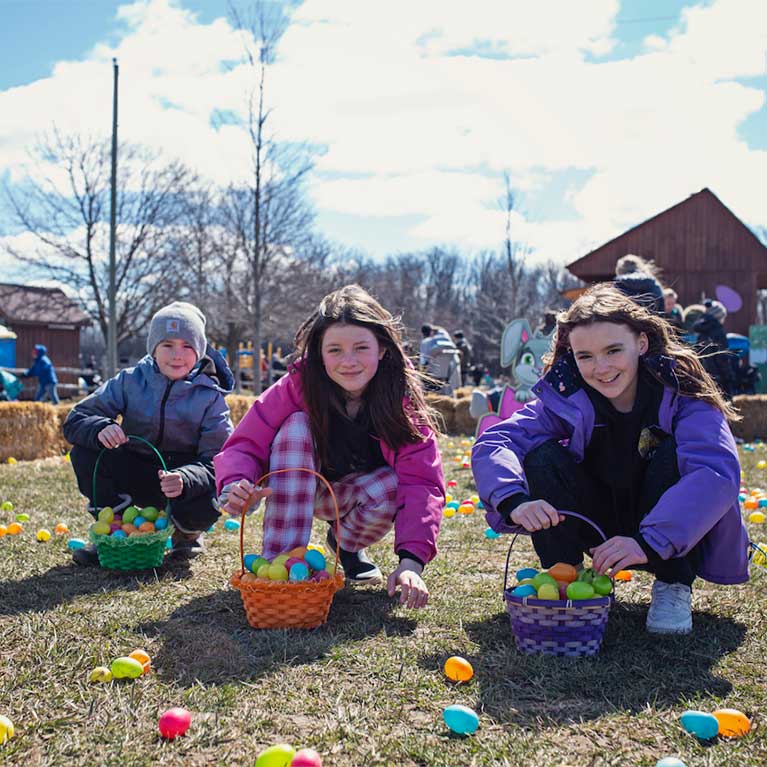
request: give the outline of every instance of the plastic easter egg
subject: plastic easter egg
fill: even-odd
[[[614,576],[614,580],[618,581],[625,582],[631,581],[633,576],[631,572],[627,570],[622,570],[617,572]]]
[[[246,572],[240,576],[240,583],[254,583],[260,581],[257,575],[251,572]]]
[[[446,503],[446,507],[452,509],[456,512],[460,507],[460,503],[456,501],[453,501]]]
[[[463,682],[468,681],[474,676],[474,671],[470,662],[461,656],[451,656],[445,661],[444,668],[445,675],[450,679],[457,682]]]
[[[147,506],[142,510],[141,514],[147,521],[154,522],[160,516],[160,511],[156,507],[152,506]]]
[[[517,581],[521,581],[528,578],[534,578],[538,574],[538,570],[534,568],[522,568],[516,572],[515,577]]]
[[[486,508],[481,500],[476,504],[478,510],[483,510]]]
[[[128,535],[125,531],[121,529],[117,529],[111,533],[111,538],[120,540],[128,537]]]
[[[289,576],[287,569],[282,564],[276,563],[272,563],[268,569],[268,576],[270,580],[279,581],[287,581]]]
[[[447,482],[447,486],[448,488],[457,487],[457,481],[455,480],[450,480]]]
[[[122,517],[123,523],[133,523],[136,517],[139,516],[139,509],[135,506],[130,506],[123,510]]]
[[[326,554],[324,547],[320,545],[310,544],[308,545],[307,546],[307,551],[309,550],[313,550],[317,551],[323,555],[324,557]]]
[[[107,683],[112,681],[113,675],[110,669],[104,666],[97,666],[89,673],[89,683]]]
[[[115,679],[123,678],[135,678],[139,677],[144,673],[143,666],[140,662],[131,657],[124,656],[114,660],[111,665],[111,671]]]
[[[10,465],[14,465],[17,464],[17,459],[14,458],[16,457],[11,456],[9,457],[8,457],[6,462]]]
[[[131,523],[124,523],[121,528],[123,532],[125,532],[128,536],[136,532],[137,532],[137,528]]]
[[[664,757],[656,762],[656,767],[686,767],[686,764],[677,758],[675,757]]]
[[[712,714],[705,712],[693,710],[687,710],[681,715],[680,720],[683,727],[686,731],[703,740],[708,740],[717,736],[719,728],[719,722]]]
[[[7,535],[8,531],[8,530],[7,526],[0,524],[0,537]]]
[[[181,707],[175,707],[164,712],[160,717],[158,721],[158,727],[161,737],[171,740],[184,735],[190,727],[191,721],[191,712]]]
[[[754,510],[758,508],[758,501],[753,498],[749,498],[743,504],[745,509],[750,510]]]
[[[240,522],[237,520],[232,518],[228,518],[224,524],[224,528],[228,531],[234,531],[239,530],[240,526]]]
[[[516,587],[511,591],[512,596],[519,597],[537,597],[537,591],[534,585],[530,584],[525,584]]]
[[[260,565],[256,573],[256,577],[270,579],[269,572],[271,565],[265,559],[264,564]]]
[[[758,501],[758,508],[762,508],[767,507],[767,498],[763,498]]]
[[[324,570],[326,567],[326,559],[323,554],[316,550],[311,549],[306,552],[304,559],[309,568],[315,571]]]
[[[110,531],[110,525],[106,522],[100,521],[94,523],[91,527],[92,532],[99,535],[109,535]]]
[[[468,707],[460,704],[455,704],[445,708],[443,712],[443,718],[449,729],[457,734],[472,734],[478,729],[479,723],[479,718],[475,711]]]
[[[302,749],[297,752],[290,763],[290,767],[322,767],[322,761],[320,755],[315,750],[306,748],[308,749]]]
[[[757,510],[752,512],[749,516],[749,522],[757,524],[763,524],[765,521],[765,513]]]
[[[289,571],[294,564],[301,563],[305,564],[302,558],[300,558],[293,556],[291,556],[283,563],[286,568]]]
[[[4,501],[0,506],[0,510],[7,512],[13,511],[13,503],[10,501]]]
[[[141,514],[140,514],[136,516],[135,516],[132,522],[132,523],[137,529],[141,527],[139,526],[148,520]]]
[[[56,524],[54,531],[56,535],[63,535],[69,533],[69,528],[64,522],[60,522]]]
[[[110,524],[110,533],[112,533],[117,530],[120,530],[122,526],[120,522],[115,521]]]
[[[485,537],[489,539],[495,539],[500,538],[501,534],[496,532],[489,526],[484,532]]]
[[[51,537],[51,533],[48,529],[42,528],[36,532],[36,537],[37,541],[42,542],[49,541]]]
[[[15,731],[13,723],[10,719],[3,715],[0,715],[0,744],[4,744],[15,735]]]
[[[160,517],[154,522],[155,530],[159,531],[167,529],[168,525],[168,520],[164,517]]]
[[[16,521],[23,523],[28,522],[30,519],[30,515],[27,513],[22,513],[17,513],[15,516]]]
[[[447,506],[443,511],[443,516],[446,518],[451,518],[456,515],[455,514],[456,512],[454,508]]]
[[[309,577],[309,568],[304,562],[298,561],[291,566],[289,570],[289,580],[292,582],[298,582],[307,580]]]
[[[288,552],[289,557],[294,557],[300,560],[304,559],[308,547],[304,546],[300,546],[293,549]]]
[[[468,515],[474,513],[474,508],[473,504],[465,504],[465,503],[460,506],[458,510],[460,514]]]
[[[130,653],[128,657],[132,658],[136,660],[142,665],[144,674],[150,670],[151,664],[151,659],[149,655],[145,650],[141,649],[136,649]]]
[[[719,724],[718,734],[725,737],[729,737],[733,738],[742,736],[749,732],[751,728],[751,721],[745,714],[735,709],[718,709],[713,712],[713,715],[717,720]]]
[[[296,754],[295,748],[288,744],[277,744],[266,749],[259,754],[256,760],[254,767],[290,767],[290,764]]]
[[[114,512],[112,506],[107,506],[99,510],[97,517],[98,521],[103,522],[109,524],[113,521],[114,517]]]
[[[567,598],[573,600],[584,600],[594,598],[595,594],[592,584],[578,581],[570,583],[566,591]]]
[[[450,494],[446,494],[445,497],[445,503],[449,503],[453,500],[453,496]]]
[[[329,579],[331,574],[326,570],[320,570],[313,573],[310,580],[314,582],[318,582]]]
[[[17,535],[23,532],[23,526],[17,522],[13,522],[7,526],[7,533],[10,535]]]
[[[596,575],[592,582],[592,586],[597,595],[604,596],[609,595],[613,589],[613,584],[611,579],[606,575]]]
[[[246,554],[243,558],[243,563],[246,570],[254,571],[252,566],[255,561],[259,558],[259,556],[251,553],[252,554]]]
[[[544,584],[547,583],[553,586],[556,586],[556,580],[553,576],[546,572],[540,572],[533,577],[533,584],[537,590]]]
[[[82,548],[86,546],[86,542],[84,540],[76,538],[70,538],[67,543],[67,548],[73,551]]]
[[[144,521],[139,527],[139,532],[151,533],[155,531],[155,527],[153,522],[148,521]]]
[[[172,539],[173,538],[169,537],[166,541],[166,549],[171,550],[173,549],[173,544]]]
[[[761,460],[757,462],[756,467],[758,469],[763,469],[767,468],[767,461],[763,460]]]
[[[553,585],[549,583],[544,583],[538,588],[537,593],[538,598],[542,600],[559,600],[560,594],[558,585]]]
[[[558,581],[565,581],[569,583],[575,581],[578,575],[577,570],[574,565],[562,562],[558,562],[547,570],[548,574]]]

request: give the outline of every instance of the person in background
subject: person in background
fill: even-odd
[[[721,302],[707,298],[704,302],[705,312],[694,322],[693,329],[697,335],[697,343],[696,348],[704,368],[715,381],[724,395],[729,399],[736,393],[735,376],[731,355],[728,349],[727,336],[723,326],[727,313],[726,309]]]
[[[460,367],[461,385],[465,385],[469,374],[472,360],[472,347],[465,337],[463,331],[457,330],[453,335],[455,345],[458,350],[460,357]]]
[[[652,262],[631,253],[619,259],[616,264],[614,284],[622,293],[646,308],[659,314],[663,314],[665,307],[663,289],[657,277],[655,266]]]
[[[37,344],[34,348],[35,359],[32,365],[26,372],[21,375],[22,378],[33,377],[38,377],[38,387],[34,398],[36,402],[49,400],[55,405],[59,404],[60,400],[57,390],[57,385],[58,381],[54,367],[50,359],[47,354],[47,348],[41,344]]]
[[[556,327],[556,321],[557,311],[552,309],[548,309],[544,312],[543,319],[536,329],[537,333],[548,336],[552,334]]]
[[[678,303],[678,294],[671,288],[666,288],[663,290],[664,300],[664,309],[663,316],[676,331],[680,334],[684,334],[684,319],[682,310]]]

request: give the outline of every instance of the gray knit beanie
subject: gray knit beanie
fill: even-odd
[[[155,349],[160,342],[166,339],[181,339],[189,343],[194,349],[198,360],[204,356],[207,345],[205,331],[206,319],[203,313],[195,306],[189,303],[176,301],[162,308],[156,312],[151,321],[147,341],[147,351],[152,356]]]
[[[727,316],[727,311],[725,307],[720,301],[712,300],[709,307],[707,304],[706,312],[722,323],[723,323]]]

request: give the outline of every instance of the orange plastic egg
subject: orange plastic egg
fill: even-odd
[[[616,573],[613,580],[626,582],[632,580],[632,572],[625,570],[621,570]]]
[[[719,723],[719,729],[718,734],[725,737],[739,737],[749,732],[751,728],[751,722],[747,716],[741,712],[735,709],[720,709],[712,712]]]
[[[566,563],[559,562],[548,569],[548,573],[558,581],[563,581],[567,583],[571,583],[577,579],[577,570],[573,565]]]
[[[153,532],[155,531],[155,527],[153,523],[148,521],[144,521],[139,527],[139,531],[146,533]]]
[[[473,677],[474,671],[471,663],[464,658],[459,656],[452,656],[446,660],[444,667],[444,672],[447,677],[453,681],[462,682],[468,681]]]
[[[142,649],[136,649],[130,653],[128,657],[130,657],[136,660],[142,664],[143,669],[143,673],[146,674],[150,669],[151,665],[151,661],[150,657],[146,651]]]
[[[754,510],[758,508],[758,501],[754,498],[748,498],[744,503],[744,508],[748,510]]]
[[[61,535],[69,533],[69,529],[65,523],[61,522],[55,526],[54,532],[58,535]]]
[[[123,524],[121,529],[128,535],[130,535],[138,531],[137,530],[137,529],[134,525],[130,523],[127,523]]]
[[[8,528],[4,525],[0,525],[0,537],[1,537],[5,536],[8,532]]]
[[[7,533],[10,535],[15,535],[20,534],[23,530],[23,526],[17,522],[13,522],[7,526]]]

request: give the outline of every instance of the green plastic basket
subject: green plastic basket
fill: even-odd
[[[167,548],[167,541],[173,532],[173,527],[169,525],[166,529],[142,535],[116,539],[110,536],[89,531],[89,538],[96,548],[101,566],[108,569],[123,570],[137,570],[157,568],[162,565]],[[136,435],[127,435],[129,439],[143,442],[151,448],[158,457],[163,469],[167,471],[167,466],[160,452],[148,440]],[[96,485],[97,469],[102,456],[107,448],[101,450],[94,466],[93,481],[93,504],[96,509]],[[170,501],[166,505],[166,514],[170,513]]]

